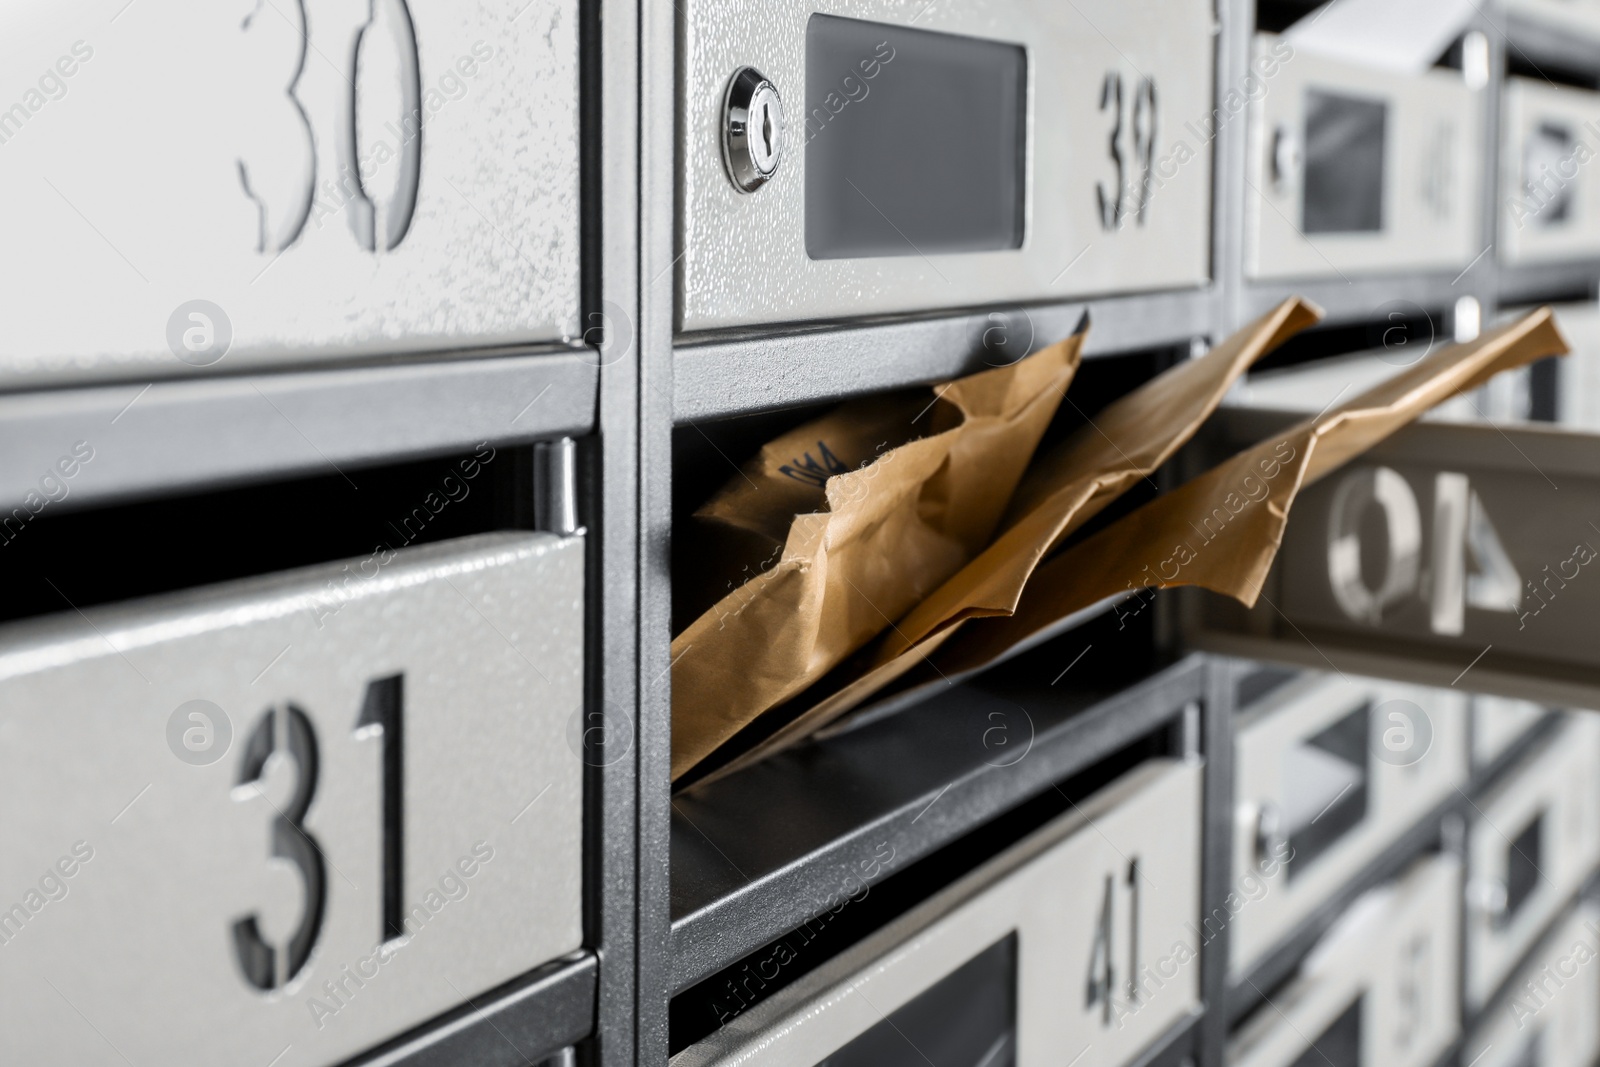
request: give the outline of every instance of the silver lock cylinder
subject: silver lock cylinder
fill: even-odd
[[[783,111],[781,98],[775,86],[754,68],[744,67],[737,71],[729,81],[724,98],[722,137],[723,158],[730,179],[741,192],[752,192],[771,178],[778,168],[782,153]]]

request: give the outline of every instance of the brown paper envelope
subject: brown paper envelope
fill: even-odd
[[[1440,402],[1479,385],[1495,374],[1568,349],[1549,308],[1542,308],[1476,339],[1441,350],[1352,400],[1242,452],[1190,482],[1129,514],[1038,569],[1011,618],[983,620],[965,629],[938,657],[938,667],[954,676],[989,664],[1070,613],[1109,598],[1146,589],[1197,585],[1254,605],[1275,557],[1294,500],[1300,490],[1353,459]]]
[[[968,618],[1011,614],[1036,567],[1059,542],[1168,460],[1214,411],[1233,382],[1264,355],[1323,316],[1318,307],[1298,298],[1290,298],[1204,355],[1171,368],[1102,410],[1090,424],[1033,462],[1014,495],[1000,537],[882,635],[863,674],[806,708],[773,734],[705,779],[708,783],[800,741],[845,714],[925,660]]]
[[[677,779],[763,712],[795,696],[872,639],[945,580],[988,541],[1078,365],[1084,335],[1080,333],[1009,366],[988,370],[920,394],[938,432],[885,451],[867,464],[828,478],[822,491],[827,510],[791,516],[781,557],[771,568],[728,594],[675,638],[672,644],[673,728],[672,776]],[[804,445],[805,438],[786,434],[786,443]],[[747,495],[747,490],[733,487],[727,496]],[[794,497],[784,486],[783,507]]]

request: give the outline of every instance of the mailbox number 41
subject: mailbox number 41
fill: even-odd
[[[1422,575],[1423,531],[1419,502],[1409,482],[1393,469],[1380,466],[1356,470],[1347,475],[1336,490],[1329,515],[1327,551],[1329,581],[1334,600],[1350,619],[1378,626],[1386,610],[1421,592],[1428,602],[1431,631],[1445,636],[1464,633],[1465,608],[1514,613],[1521,607],[1522,580],[1467,475],[1453,471],[1435,474],[1430,569],[1425,583]],[[1381,514],[1387,534],[1387,554],[1381,583],[1369,587],[1362,572],[1362,527],[1375,508]]]

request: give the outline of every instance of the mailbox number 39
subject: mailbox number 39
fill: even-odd
[[[1409,482],[1393,469],[1379,466],[1356,470],[1347,475],[1336,490],[1329,516],[1327,552],[1329,581],[1334,599],[1349,619],[1373,625],[1380,625],[1384,612],[1422,589],[1423,529],[1419,504]],[[1466,474],[1439,471],[1435,476],[1430,579],[1426,584],[1432,632],[1454,636],[1464,633],[1465,607],[1515,613],[1521,604],[1522,580]],[[1387,555],[1381,582],[1373,589],[1362,574],[1362,526],[1375,508],[1381,514],[1387,535]]]
[[[295,791],[285,806],[276,809],[270,835],[270,854],[295,866],[304,888],[301,916],[286,942],[272,945],[263,935],[257,913],[235,920],[232,930],[236,959],[247,982],[262,992],[282,988],[303,970],[322,927],[325,911],[327,878],[321,845],[302,824],[317,788],[319,769],[318,744],[310,717],[292,702],[262,712],[243,750],[235,789],[248,787],[241,797],[259,796],[270,758],[281,753],[295,769]],[[383,744],[381,819],[383,885],[381,941],[401,935],[400,907],[401,893],[401,711],[402,675],[371,681],[356,723],[356,738],[378,736]]]

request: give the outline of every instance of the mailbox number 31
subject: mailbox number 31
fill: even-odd
[[[318,744],[310,717],[292,702],[263,711],[245,746],[237,778],[241,798],[259,796],[270,758],[281,753],[295,769],[295,790],[287,804],[276,810],[270,835],[271,856],[290,862],[297,870],[304,889],[301,916],[285,943],[274,945],[263,936],[256,913],[236,920],[232,929],[236,959],[247,982],[262,992],[282,988],[304,969],[324,921],[327,880],[322,847],[302,824],[317,788],[319,769]],[[379,943],[403,935],[400,912],[403,832],[401,798],[401,708],[403,675],[376,679],[368,685],[355,730],[356,738],[378,737],[381,741],[382,930]]]

